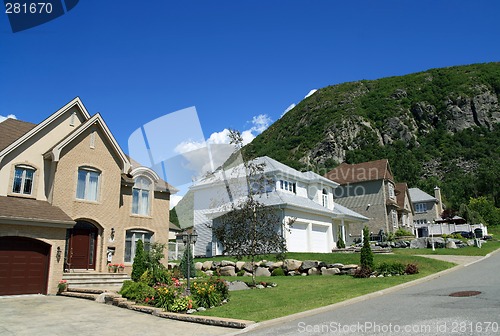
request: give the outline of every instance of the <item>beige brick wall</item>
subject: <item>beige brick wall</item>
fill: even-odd
[[[65,228],[46,227],[38,226],[19,225],[15,224],[11,225],[7,224],[2,224],[0,227],[0,236],[16,236],[33,238],[44,242],[51,245],[50,256],[48,282],[48,294],[56,294],[58,282],[62,279],[64,265],[63,256],[61,257],[60,261],[57,261],[57,247],[60,247],[64,254],[66,232]]]

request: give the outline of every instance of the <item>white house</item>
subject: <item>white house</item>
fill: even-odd
[[[252,160],[257,164],[263,164],[263,173],[266,181],[264,189],[256,196],[259,201],[269,206],[275,207],[280,213],[283,223],[287,223],[290,218],[295,219],[290,232],[284,230],[288,251],[293,252],[331,252],[336,246],[339,233],[345,241],[351,231],[357,234],[361,231],[363,223],[369,219],[334,202],[333,191],[339,184],[312,172],[300,172],[266,156]],[[195,183],[190,189],[191,197],[186,197],[194,206],[193,224],[198,234],[198,239],[194,248],[194,254],[198,256],[204,255],[208,256],[219,255],[223,253],[223,248],[215,241],[210,227],[214,220],[223,215],[227,210],[232,201],[237,201],[244,198],[247,187],[243,164],[241,163],[230,168],[221,169]]]

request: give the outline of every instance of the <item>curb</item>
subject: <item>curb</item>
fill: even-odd
[[[234,333],[228,334],[225,336],[239,335],[247,333],[247,332],[263,328],[269,327],[301,318],[307,317],[337,309],[342,307],[372,299],[380,296],[398,291],[410,287],[435,279],[447,274],[466,267],[489,258],[493,253],[498,253],[500,249],[494,251],[477,260],[464,264],[458,265],[436,273],[411,281],[407,282],[385,289],[375,292],[367,294],[350,299],[326,306],[317,308],[310,310],[289,315],[266,321],[253,324],[242,330]]]

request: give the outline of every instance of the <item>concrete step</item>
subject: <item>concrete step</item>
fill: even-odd
[[[59,295],[68,297],[72,297],[86,299],[95,301],[99,295],[98,294],[84,293],[68,291],[63,291],[65,292],[61,292]]]
[[[62,279],[67,281],[68,287],[72,288],[78,288],[105,289],[120,290],[122,285],[125,280],[130,280],[130,276],[125,273],[97,273],[83,272],[81,273],[64,273]]]

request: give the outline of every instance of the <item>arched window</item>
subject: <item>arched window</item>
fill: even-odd
[[[100,176],[100,171],[94,168],[86,167],[80,167],[78,170],[78,176],[76,197],[77,199],[93,201],[97,201],[98,199],[99,184]]]
[[[15,169],[12,192],[18,194],[29,195],[33,194],[32,193],[33,186],[35,174],[36,169],[30,166],[26,165],[16,165]]]
[[[150,198],[152,183],[150,180],[144,177],[137,177],[133,188],[132,199],[132,213],[140,215],[150,215]]]
[[[324,207],[328,207],[328,194],[325,188],[324,190],[323,188],[322,193],[322,203]]]
[[[146,230],[135,229],[126,231],[125,250],[125,255],[124,262],[133,262],[136,252],[136,244],[138,240],[142,240],[144,244],[144,248],[148,251],[150,247],[150,243],[152,242],[153,233]]]

